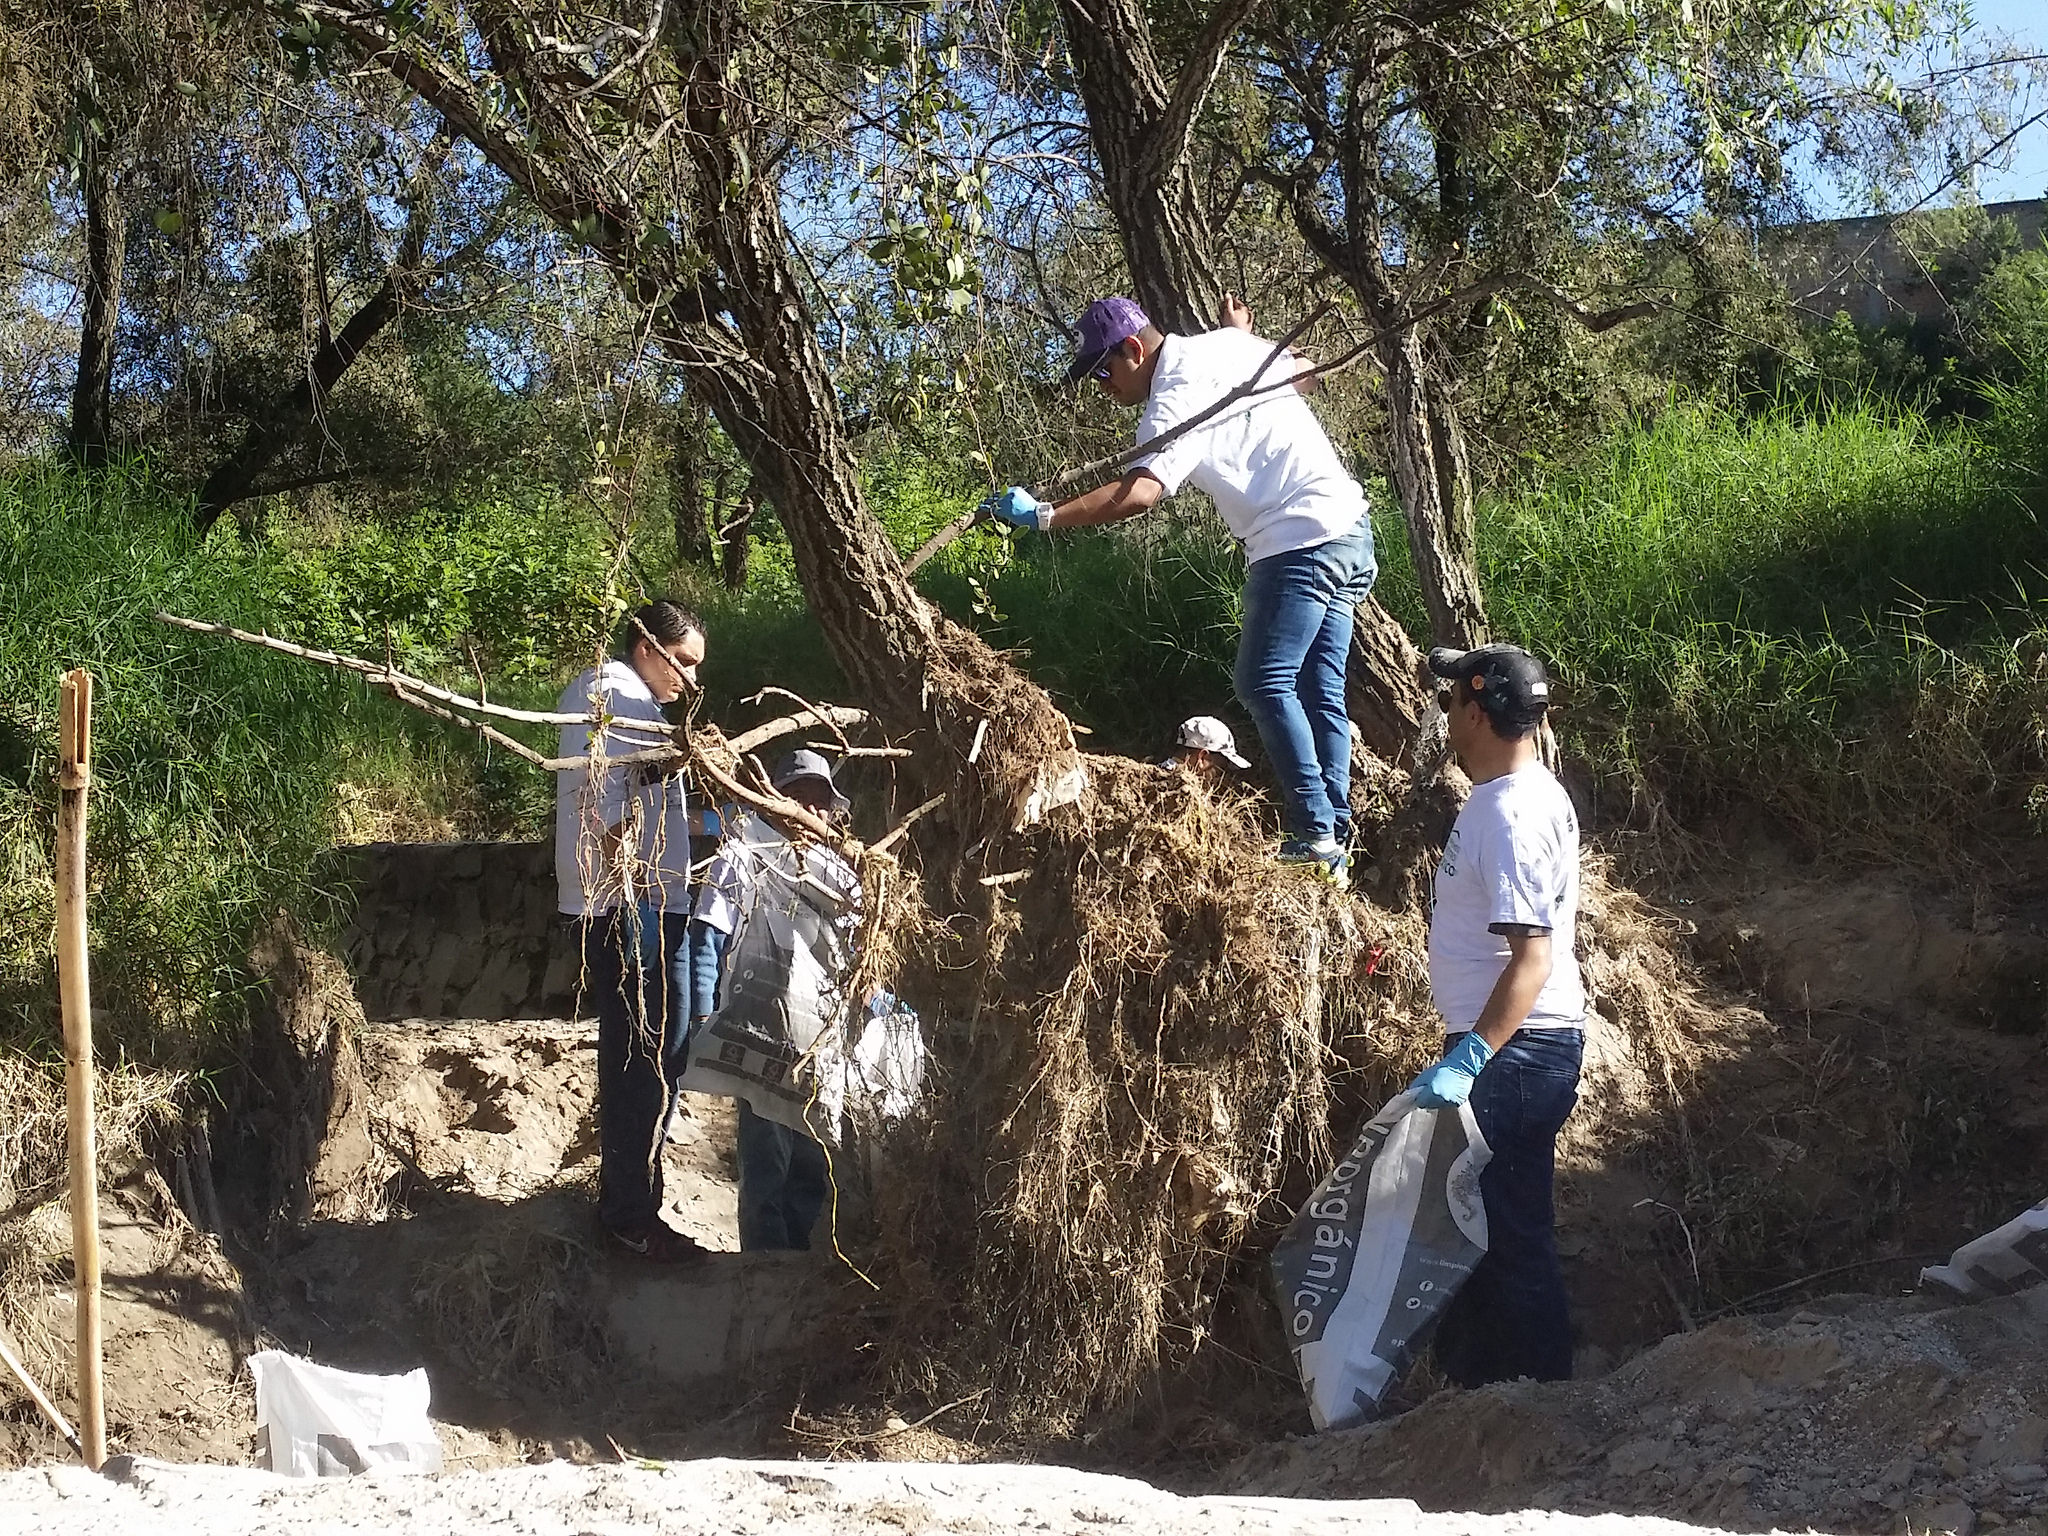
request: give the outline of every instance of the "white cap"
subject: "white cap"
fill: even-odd
[[[1223,722],[1212,716],[1197,716],[1185,720],[1178,729],[1177,745],[1213,753],[1240,769],[1249,768],[1249,761],[1237,752],[1233,734]]]

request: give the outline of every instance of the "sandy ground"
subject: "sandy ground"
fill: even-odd
[[[123,1536],[244,1536],[388,1530],[414,1536],[471,1536],[482,1529],[514,1536],[674,1533],[678,1536],[936,1536],[940,1533],[1157,1533],[1161,1536],[1278,1536],[1282,1533],[1413,1533],[1422,1536],[1711,1536],[1711,1529],[1658,1519],[1527,1512],[1486,1516],[1424,1513],[1406,1500],[1337,1500],[1175,1496],[1138,1481],[1047,1467],[1003,1465],[868,1464],[710,1461],[583,1468],[562,1463],[420,1478],[356,1479],[301,1485],[245,1469],[136,1463],[120,1483],[68,1466],[0,1474],[0,1533],[119,1532]]]

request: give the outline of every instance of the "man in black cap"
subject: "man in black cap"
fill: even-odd
[[[836,849],[786,835],[757,811],[734,826],[706,874],[691,925],[693,1034],[731,1018],[729,1090],[739,1101],[737,1147],[740,1240],[742,1250],[806,1249],[831,1188],[825,1148],[795,1122],[830,1125],[837,1117],[835,1068],[848,1009],[844,988],[850,975],[863,894],[858,873]],[[842,815],[849,807],[821,753],[806,749],[788,753],[777,763],[770,781],[781,794],[826,818]],[[751,951],[745,933],[757,918],[774,936]],[[771,1051],[741,1049],[741,1037],[750,1033]],[[757,961],[728,964],[729,952],[757,956]]]
[[[981,510],[1007,525],[1041,531],[1106,524],[1139,515],[1188,483],[1209,495],[1229,529],[1245,545],[1244,625],[1233,680],[1278,777],[1283,797],[1283,861],[1309,865],[1341,885],[1348,884],[1350,729],[1344,686],[1354,613],[1377,576],[1367,499],[1302,395],[1315,384],[1306,363],[1252,334],[1250,312],[1227,296],[1224,327],[1194,336],[1163,335],[1135,302],[1119,297],[1095,301],[1083,316],[1068,383],[1091,379],[1118,404],[1142,407],[1136,441],[1150,444],[1256,379],[1255,392],[1156,451],[1135,459],[1123,477],[1054,505],[1017,486],[987,498]]]
[[[1462,652],[1437,647],[1427,658],[1431,672],[1446,682],[1437,699],[1448,720],[1450,745],[1474,786],[1456,821],[1436,876],[1428,945],[1432,995],[1449,1031],[1445,1055],[1410,1084],[1422,1108],[1469,1106],[1493,1156],[1479,1177],[1488,1230],[1488,1251],[1445,1313],[1436,1338],[1436,1356],[1448,1375],[1466,1387],[1527,1376],[1539,1380],[1568,1379],[1572,1368],[1570,1321],[1554,1233],[1553,1175],[1556,1137],[1576,1103],[1586,999],[1574,948],[1579,876],[1579,827],[1570,797],[1537,756],[1537,734],[1546,717],[1550,687],[1540,662],[1517,646],[1493,644]]]

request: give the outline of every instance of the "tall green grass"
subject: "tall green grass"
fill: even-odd
[[[1654,420],[1589,447],[1571,467],[1480,503],[1482,575],[1496,631],[1541,653],[1563,680],[1561,721],[1572,753],[1592,768],[1603,822],[1649,813],[1688,821],[1740,799],[1763,804],[1817,847],[1916,856],[1963,837],[1981,817],[2048,803],[2039,743],[2048,709],[2035,661],[2048,647],[2048,537],[2039,520],[2048,455],[2048,367],[1992,394],[1979,420],[1937,423],[1898,404],[1786,405],[1760,415],[1674,401]],[[948,612],[1008,649],[1113,751],[1151,755],[1183,716],[1204,711],[1242,722],[1229,686],[1240,615],[1241,557],[1208,513],[1173,506],[1128,527],[1046,539],[973,533],[928,567],[920,585]],[[835,694],[841,686],[778,545],[757,549],[758,585],[743,595],[706,594],[716,707],[772,678]],[[972,484],[895,467],[870,486],[885,522],[904,545],[972,503]],[[1381,487],[1375,506],[1383,598],[1419,638],[1427,632],[1398,508]]]
[[[1488,499],[1479,510],[1482,572],[1495,631],[1542,654],[1560,676],[1568,744],[1601,771],[1653,789],[1680,816],[1743,798],[1764,804],[1817,845],[1874,852],[1955,838],[1978,817],[2024,804],[2038,770],[2043,691],[2032,664],[2048,612],[2048,534],[2042,526],[2041,384],[2001,394],[1987,425],[1934,425],[1914,413],[1867,405],[1746,417],[1703,406],[1676,406],[1524,494]],[[1383,597],[1414,626],[1421,606],[1398,527],[1383,529]]]
[[[336,740],[364,704],[341,678],[278,666],[280,658],[166,629],[150,617],[158,607],[249,622],[260,618],[257,583],[232,544],[202,549],[147,476],[121,471],[86,477],[53,468],[23,467],[0,478],[0,582],[9,610],[0,632],[0,843],[8,868],[0,909],[0,1028],[14,1043],[47,1046],[55,1039],[51,944],[55,713],[60,672],[81,665],[96,675],[94,779],[90,802],[91,935],[95,993],[117,1048],[151,1065],[185,1065],[208,1056],[208,1042],[241,1023],[249,937],[280,906],[317,917],[320,902],[307,873],[328,829]]]
[[[337,838],[388,828],[395,806],[404,832],[486,827],[533,833],[553,803],[546,775],[366,689],[357,679],[233,642],[169,629],[151,617],[159,608],[376,656],[460,685],[482,672],[495,697],[551,698],[558,676],[588,656],[613,612],[601,544],[569,519],[505,507],[326,539],[291,526],[253,543],[193,537],[187,507],[136,467],[89,474],[29,463],[0,476],[0,860],[0,1039],[35,1050],[55,1047],[51,872],[55,714],[60,673],[84,665],[97,677],[90,914],[95,991],[109,1045],[145,1065],[183,1067],[214,1062],[246,1024],[251,939],[282,911],[316,933],[333,912],[317,856]]]

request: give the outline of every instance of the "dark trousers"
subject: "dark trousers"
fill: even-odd
[[[1434,1343],[1437,1360],[1450,1378],[1466,1388],[1527,1376],[1536,1380],[1568,1380],[1573,1367],[1569,1310],[1554,1233],[1555,1138],[1576,1104],[1584,1037],[1579,1030],[1523,1030],[1511,1037],[1475,1080],[1470,1101],[1479,1128],[1493,1153],[1479,1180],[1488,1227],[1488,1251],[1445,1312]]]
[[[671,1095],[671,1062],[687,1027],[686,916],[662,913],[641,954],[634,951],[631,914],[617,911],[586,918],[579,923],[587,1000],[598,1021],[598,1101],[600,1164],[599,1220],[608,1228],[627,1229],[658,1219],[663,1197],[662,1137]]]
[[[742,1251],[781,1249],[806,1250],[829,1193],[829,1173],[824,1148],[811,1136],[754,1113],[743,1099],[739,1104],[737,1138],[739,1232]]]

